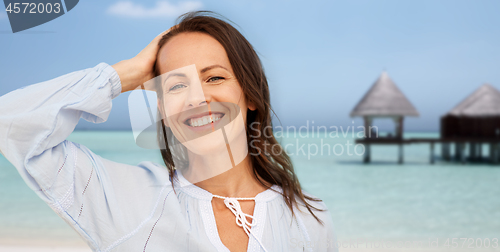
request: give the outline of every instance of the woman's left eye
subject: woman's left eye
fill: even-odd
[[[224,78],[219,76],[214,76],[216,77],[212,77],[207,80],[209,82],[215,82],[219,81],[224,80]]]

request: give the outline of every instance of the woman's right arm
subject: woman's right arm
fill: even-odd
[[[49,187],[54,180],[55,173],[53,165],[62,164],[69,151],[64,141],[74,129],[80,118],[97,123],[106,121],[111,109],[112,99],[120,94],[121,86],[119,77],[112,67],[104,63],[100,63],[95,67],[67,74],[54,79],[25,87],[8,93],[0,98],[0,152],[14,165],[31,188],[39,191]]]
[[[63,150],[60,146],[74,129],[80,118],[96,123],[105,122],[108,116],[112,105],[111,100],[123,92],[131,90],[154,77],[153,69],[158,51],[158,42],[168,30],[155,37],[141,52],[131,59],[121,61],[112,66],[105,63],[100,63],[95,67],[67,74],[54,79],[25,87],[14,91],[0,97],[0,152],[18,169],[25,181],[34,189],[50,185],[53,172],[32,167],[33,163],[42,164],[54,164],[56,159],[64,159],[67,149]]]
[[[70,73],[51,80],[28,86],[11,92],[0,97],[0,151],[15,167],[27,185],[61,217],[73,227],[87,242],[94,249],[101,247],[102,242],[95,240],[99,235],[92,234],[92,229],[87,221],[88,207],[97,208],[90,205],[89,197],[94,202],[102,205],[103,201],[99,195],[109,194],[113,191],[105,168],[112,168],[102,165],[103,161],[83,146],[65,140],[74,129],[80,118],[93,122],[104,122],[107,118],[111,109],[112,99],[120,94],[121,86],[119,77],[112,67],[104,63],[100,63],[96,67]],[[87,201],[85,210],[82,206],[83,217],[77,210]],[[90,186],[85,186],[88,179]]]
[[[138,167],[115,163],[100,157],[81,145],[65,140],[74,129],[80,118],[96,123],[105,122],[111,110],[112,100],[122,92],[133,89],[153,76],[152,70],[156,56],[156,47],[161,34],[134,58],[122,61],[112,66],[102,62],[95,67],[70,73],[51,80],[28,86],[14,91],[0,97],[0,152],[14,165],[30,188],[81,235],[94,250],[115,244],[118,239],[137,227],[136,223],[142,223],[141,216],[149,216],[151,208],[147,205],[158,197],[158,187],[151,187],[168,179],[164,172],[154,167]],[[113,233],[107,232],[103,233],[107,226],[113,229]],[[115,222],[122,219],[131,221]]]

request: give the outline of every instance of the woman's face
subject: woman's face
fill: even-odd
[[[166,120],[166,126],[170,127],[176,138],[186,146],[191,151],[200,154],[207,154],[220,148],[225,148],[229,141],[237,139],[246,124],[246,115],[247,109],[254,110],[253,106],[247,104],[241,88],[235,76],[224,48],[219,42],[209,35],[198,32],[184,32],[173,37],[160,49],[157,61],[161,76],[162,90],[162,104],[157,104]],[[225,128],[225,137],[221,132],[214,134],[217,129]]]

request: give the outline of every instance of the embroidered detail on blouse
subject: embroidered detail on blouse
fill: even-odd
[[[49,205],[57,214],[61,214],[67,210],[67,209],[73,205],[74,201],[74,186],[75,182],[74,177],[67,191],[64,196],[60,199],[54,199],[53,203],[49,203]],[[76,148],[71,143],[70,148],[74,159],[73,162],[73,175],[74,173],[77,161]],[[65,158],[63,165],[67,163]],[[62,166],[59,170],[58,175],[62,168]]]

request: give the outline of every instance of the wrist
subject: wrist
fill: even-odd
[[[121,84],[121,93],[126,92],[134,89],[136,87],[133,87],[133,83],[135,83],[133,76],[133,74],[126,61],[121,61],[111,66],[115,69],[115,70],[119,77]]]

